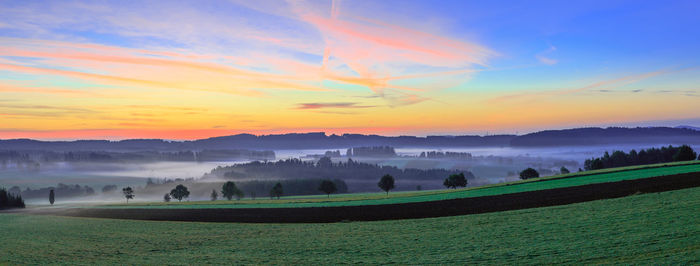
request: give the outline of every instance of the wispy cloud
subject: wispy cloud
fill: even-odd
[[[366,105],[359,105],[359,103],[351,102],[335,102],[333,103],[301,103],[297,105],[294,109],[306,110],[309,109],[315,109],[338,108],[353,109],[362,108],[371,108],[376,106]]]
[[[549,48],[535,55],[535,58],[542,63],[548,65],[554,65],[558,63],[558,60],[551,58],[549,55],[557,50],[557,47],[550,45]]]
[[[286,2],[248,1],[234,2],[234,9],[227,3],[212,3],[195,7],[180,3],[149,2],[135,7],[129,4],[113,5],[102,3],[55,3],[14,5],[5,9],[5,18],[0,20],[5,27],[25,32],[29,36],[45,39],[0,39],[0,56],[28,57],[40,60],[41,65],[30,65],[21,60],[18,64],[4,63],[3,69],[12,71],[59,75],[91,80],[97,82],[142,87],[152,87],[220,92],[251,96],[262,96],[267,89],[325,91],[318,84],[328,80],[365,87],[383,98],[387,89],[421,92],[454,86],[464,81],[472,74],[475,65],[485,65],[495,53],[482,45],[437,33],[422,31],[401,25],[400,21],[382,21],[357,13],[346,7],[354,2],[290,1]],[[58,41],[66,38],[64,29],[68,27],[78,31],[117,35],[126,38],[144,48],[139,49],[93,44],[87,38],[70,43]],[[248,15],[241,6],[266,14],[264,26],[252,23]],[[417,85],[439,76],[441,83],[423,86],[400,84],[393,81],[409,79],[416,80]],[[300,53],[318,56],[318,61],[299,60]],[[35,12],[45,10],[40,15]]]
[[[403,85],[393,82],[402,79],[418,80],[439,77],[447,87],[456,85],[468,79],[469,75],[475,72],[475,66],[484,66],[496,53],[479,44],[417,30],[394,23],[369,18],[345,9],[344,6],[353,2],[331,1],[331,5],[325,5],[318,1],[289,1],[286,7],[292,10],[292,14],[286,12],[280,8],[264,2],[246,2],[244,5],[261,12],[296,20],[309,24],[319,31],[325,47],[319,53],[321,57],[320,78],[356,85],[365,86],[378,95],[390,101],[384,92],[388,89],[414,91],[433,90],[444,87],[436,84],[422,88]],[[436,71],[411,73],[410,69],[418,67],[424,69],[432,68]],[[415,100],[406,102],[419,103]]]

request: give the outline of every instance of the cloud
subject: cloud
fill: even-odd
[[[293,109],[305,110],[310,109],[316,109],[337,108],[356,109],[359,108],[370,108],[375,107],[377,106],[361,105],[357,105],[360,103],[348,102],[335,102],[333,103],[301,103],[297,105],[298,106]]]
[[[385,90],[390,89],[419,92],[454,86],[467,80],[469,75],[476,72],[475,66],[485,66],[490,58],[497,54],[478,43],[460,40],[433,33],[417,30],[410,26],[402,26],[400,22],[390,22],[369,18],[367,12],[360,14],[353,13],[351,8],[343,8],[355,3],[351,1],[331,1],[330,5],[317,1],[292,1],[279,5],[264,1],[244,2],[243,5],[260,12],[304,22],[316,28],[321,35],[325,47],[317,52],[321,57],[320,78],[366,87],[381,97],[385,97]],[[410,79],[416,83],[425,80],[426,86],[403,85],[393,82],[402,79]],[[438,76],[444,86],[427,81]],[[420,73],[411,73],[411,69],[424,68]],[[291,14],[284,10],[293,10]],[[425,69],[435,69],[426,72]]]
[[[260,1],[221,1],[194,4],[190,2],[38,2],[25,1],[4,5],[0,23],[5,33],[0,40],[0,101],[13,101],[32,106],[68,105],[89,110],[95,113],[69,113],[65,110],[4,109],[0,112],[13,115],[12,127],[42,129],[94,128],[115,130],[121,127],[149,129],[181,127],[211,129],[235,119],[234,115],[249,115],[258,122],[244,124],[249,128],[260,125],[261,129],[327,126],[336,122],[323,120],[308,122],[303,120],[304,113],[345,114],[361,113],[373,107],[401,107],[429,101],[442,90],[460,85],[487,67],[497,53],[474,39],[466,38],[470,33],[446,24],[447,20],[416,21],[414,16],[396,11],[395,7],[385,2],[363,3],[352,1]],[[277,121],[267,112],[251,112],[259,107],[268,110],[277,106],[286,106],[306,112],[294,112],[287,121]],[[201,107],[205,110],[184,110],[169,108],[176,105]],[[53,114],[62,116],[62,120],[38,119]],[[365,95],[366,99],[356,98],[350,95]],[[349,121],[353,126],[363,122]]]
[[[0,63],[0,69],[31,74],[48,74],[88,80],[105,85],[119,85],[143,88],[161,88],[230,93],[251,96],[262,96],[261,89],[316,91],[329,91],[312,83],[309,77],[294,75],[279,74],[234,67],[224,63],[205,61],[208,57],[219,58],[213,55],[192,56],[170,52],[162,52],[96,45],[89,45],[50,41],[39,47],[34,47],[36,40],[26,41],[11,39],[8,45],[0,42],[0,56],[11,58],[32,58],[31,62],[27,60],[11,63]]]
[[[550,45],[548,49],[539,53],[535,56],[536,59],[542,63],[548,65],[553,65],[558,63],[558,60],[548,57],[548,55],[556,51],[558,49],[554,46]]]
[[[32,86],[25,86],[14,84],[9,84],[4,82],[0,82],[0,92],[5,93],[26,93],[49,94],[56,94],[64,96],[82,96],[86,97],[91,96],[96,96],[105,97],[101,94],[96,92],[89,91],[68,89],[52,88],[47,88]]]
[[[251,96],[268,96],[267,90],[330,91],[320,85],[325,80],[362,86],[384,98],[386,89],[411,91],[417,94],[452,87],[468,80],[478,66],[484,66],[497,53],[475,42],[459,39],[434,30],[417,30],[410,17],[393,16],[385,21],[374,18],[393,6],[385,6],[369,13],[359,13],[352,7],[360,4],[350,1],[292,1],[286,2],[254,1],[233,1],[194,6],[178,2],[152,2],[139,4],[81,3],[76,2],[39,4],[29,2],[5,8],[0,23],[31,38],[0,38],[0,69],[40,75],[48,74],[88,80],[99,84],[125,86],[137,88],[177,89]],[[111,36],[129,45],[96,44],[93,35],[65,32],[66,27],[76,31]],[[319,59],[310,61],[308,54]]]

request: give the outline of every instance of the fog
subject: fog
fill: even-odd
[[[574,172],[583,167],[584,160],[594,157],[602,156],[605,151],[641,149],[668,145],[653,145],[581,146],[536,148],[490,147],[462,148],[397,148],[395,157],[380,158],[352,157],[355,161],[406,168],[430,169],[435,168],[454,169],[471,171],[477,178],[468,182],[470,186],[517,180],[517,173],[528,166],[541,170],[542,175],[557,174],[560,167],[564,166]],[[70,199],[71,202],[92,201],[123,201],[123,197],[118,193],[102,193],[102,188],[106,185],[116,185],[120,191],[122,187],[131,186],[138,191],[146,192],[145,187],[147,180],[180,179],[188,179],[188,183],[202,183],[199,194],[209,191],[226,179],[220,178],[205,177],[211,170],[217,167],[250,162],[248,161],[221,161],[219,162],[159,162],[137,163],[52,163],[42,164],[39,170],[27,170],[8,168],[0,170],[0,187],[10,188],[17,186],[23,191],[27,188],[36,189],[56,186],[60,183],[71,185],[89,186],[96,191],[94,195]],[[437,176],[427,180],[397,180],[397,190],[412,190],[419,186],[423,189],[441,189],[444,176]],[[300,158],[304,160],[315,160],[328,150],[276,150],[276,159]],[[349,192],[377,191],[376,180],[350,179],[345,181]],[[468,159],[440,158],[418,158],[419,154],[426,151],[457,152],[471,153],[472,157]],[[135,201],[161,200],[166,190],[137,194]],[[257,176],[247,176],[234,179],[238,182],[263,179]],[[333,162],[348,161],[344,150],[340,150],[342,156],[332,158]],[[27,204],[44,203],[45,199],[35,199],[27,198]],[[199,195],[191,199],[202,199],[206,195]],[[264,177],[269,180],[276,178]],[[698,150],[698,145],[692,148]]]

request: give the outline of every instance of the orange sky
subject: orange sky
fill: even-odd
[[[94,3],[4,3],[0,27],[0,139],[17,138],[56,139],[108,139],[141,138],[192,139],[241,133],[266,134],[296,132],[356,133],[398,135],[525,133],[549,128],[619,125],[699,125],[698,109],[700,72],[697,48],[696,30],[681,26],[698,19],[674,5],[669,8],[678,12],[633,15],[638,24],[597,15],[596,10],[625,9],[584,4],[543,7],[529,13],[510,14],[496,5],[455,2],[441,9],[419,1],[397,5],[393,2],[335,1],[284,1],[274,4],[243,1],[202,4],[161,2],[117,5]],[[664,21],[658,26],[672,31],[643,26],[644,21]],[[656,36],[666,41],[660,42],[643,36]],[[587,18],[587,23],[576,22],[582,16]],[[657,9],[642,4],[639,8]]]

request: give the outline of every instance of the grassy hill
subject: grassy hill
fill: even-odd
[[[408,203],[455,199],[498,195],[584,185],[638,179],[652,177],[687,173],[700,172],[700,161],[687,161],[689,162],[668,163],[607,169],[574,173],[562,175],[552,176],[464,189],[451,190],[420,191],[391,193],[387,196],[383,193],[369,193],[333,195],[330,199],[325,196],[310,196],[284,197],[280,200],[260,199],[256,200],[226,201],[170,202],[171,203],[157,202],[106,205],[100,207],[107,208],[181,208],[185,209],[194,208],[283,208],[351,206]]]
[[[687,189],[551,207],[472,215],[423,219],[323,224],[268,224],[165,222],[41,216],[18,214],[0,214],[0,264],[44,264],[59,263],[84,264],[330,264],[348,263],[371,264],[426,264],[430,263],[475,264],[605,264],[609,263],[700,264],[700,228],[697,215],[700,211],[700,188]]]

